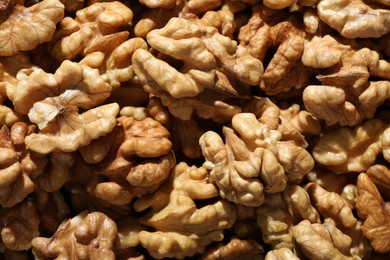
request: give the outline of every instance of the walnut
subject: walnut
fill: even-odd
[[[10,130],[7,126],[3,126],[0,131],[0,163],[1,167],[0,171],[1,175],[0,190],[0,204],[4,207],[12,207],[16,204],[22,201],[37,188],[34,182],[37,177],[42,174],[47,163],[46,157],[29,150],[24,144],[26,136],[31,133],[32,129],[27,124],[20,122],[13,124]]]
[[[312,40],[306,43],[302,57],[302,62],[306,65],[314,68],[321,69],[320,74],[316,78],[324,85],[310,85],[306,87],[303,93],[303,99],[306,109],[314,116],[324,120],[329,125],[333,125],[337,123],[341,125],[354,126],[359,124],[365,119],[369,119],[373,118],[376,108],[384,102],[390,95],[390,85],[389,81],[390,63],[385,60],[381,59],[378,53],[367,48],[360,48],[356,43],[350,42],[346,44],[329,35],[322,37],[315,36]],[[382,78],[385,80],[373,81],[368,80],[370,77],[375,77]]]
[[[157,0],[159,1],[153,0],[140,0],[140,4],[141,3],[145,5],[149,8],[158,8],[169,9],[173,8],[176,3],[176,1],[174,0]]]
[[[302,65],[301,58],[304,46],[305,36],[305,32],[301,23],[296,15],[287,15],[282,11],[275,13],[275,11],[270,11],[263,5],[256,5],[253,9],[253,13],[248,23],[241,28],[238,37],[240,45],[248,48],[250,54],[261,61],[265,63],[265,57],[273,47],[277,49],[271,60],[268,64],[263,64],[266,66],[260,86],[269,96],[288,91],[294,88],[299,89],[305,87],[311,75],[311,71],[306,67]],[[268,14],[274,15],[268,18]]]
[[[0,224],[1,228],[0,247],[15,251],[27,250],[31,248],[31,240],[39,235],[39,231],[38,228],[40,219],[36,207],[31,199],[26,199],[13,207],[9,208],[0,208]]]
[[[364,123],[353,128],[345,127],[341,127],[323,135],[315,145],[312,152],[314,160],[319,164],[337,173],[361,172],[366,170],[375,163],[376,157],[383,151],[382,136],[384,132],[389,126],[384,124],[380,119],[373,119],[364,122]]]
[[[268,252],[265,257],[265,260],[279,260],[288,259],[295,260],[299,260],[299,259],[290,249],[286,248],[279,248],[281,249],[277,249],[269,251]]]
[[[295,226],[293,228],[294,239],[304,254],[309,258],[314,260],[321,259],[356,259],[349,254],[349,249],[352,242],[352,238],[344,234],[332,224],[328,223],[321,224],[317,223],[312,224],[307,220],[303,220]]]
[[[63,195],[59,190],[54,192],[49,192],[38,190],[33,194],[33,199],[36,206],[37,211],[39,215],[39,229],[41,234],[53,234],[56,232],[57,228],[68,215],[70,212],[70,208],[68,204],[67,204]]]
[[[12,5],[13,1],[4,1],[10,3],[6,11],[0,10],[0,38],[2,43],[0,47],[0,56],[11,56],[21,51],[25,51],[33,49],[39,44],[52,40],[54,34],[56,29],[56,24],[64,17],[64,6],[59,0],[45,0],[26,8],[21,4]]]
[[[178,70],[163,60],[156,58],[149,52],[139,49],[134,54],[132,60],[134,70],[144,87],[145,91],[161,98],[162,102],[174,116],[184,120],[189,120],[193,109],[197,110],[196,106],[189,102],[198,102],[209,97],[213,94],[200,95],[207,90],[223,94],[229,98],[237,97],[241,94],[248,94],[249,86],[258,85],[262,71],[262,63],[250,56],[245,48],[238,47],[236,42],[218,33],[216,28],[206,26],[194,21],[190,21],[180,18],[172,18],[164,28],[152,31],[147,36],[147,43],[162,53],[184,63]],[[206,117],[201,113],[208,113],[200,108],[198,114],[201,118],[210,118],[211,116]],[[217,105],[218,99],[214,101],[207,101],[206,105],[213,103]],[[178,107],[184,106],[190,107],[178,111]],[[193,53],[189,56],[185,53]],[[220,108],[225,110],[226,106]]]
[[[46,154],[54,151],[71,152],[76,150],[81,146],[87,145],[94,139],[106,134],[111,131],[116,122],[115,118],[119,111],[119,106],[115,103],[94,107],[102,102],[110,95],[111,87],[99,75],[97,70],[69,61],[64,61],[54,74],[47,73],[39,69],[33,72],[28,77],[18,82],[13,99],[15,110],[23,114],[27,114],[32,123],[36,123],[41,131],[34,133],[26,137],[26,144],[30,149],[40,153]],[[90,109],[80,114],[79,109]],[[66,135],[67,142],[63,142]]]
[[[318,14],[320,19],[339,32],[343,36],[347,38],[362,38],[379,37],[389,32],[390,32],[390,12],[389,10],[377,8],[374,3],[371,7],[369,1],[356,0],[352,1],[348,0],[330,0],[328,1],[320,1],[317,6]]]
[[[10,127],[15,123],[19,121],[27,121],[26,116],[19,113],[15,111],[13,107],[7,104],[8,100],[12,102],[16,86],[19,80],[38,68],[38,67],[32,64],[28,56],[24,53],[19,53],[12,56],[0,57],[0,123],[2,125],[6,125]]]
[[[139,232],[139,238],[142,246],[146,248],[153,257],[159,259],[166,257],[173,257],[181,259],[187,256],[192,256],[196,253],[204,253],[205,247],[214,241],[220,241],[224,238],[223,230],[230,227],[234,224],[236,217],[236,209],[234,205],[225,200],[218,200],[218,190],[214,184],[208,182],[208,172],[204,167],[197,168],[194,166],[190,167],[186,163],[180,162],[173,170],[169,178],[155,193],[144,196],[135,201],[134,207],[136,211],[150,210],[141,218],[141,223],[154,228],[155,232],[143,231]],[[206,204],[201,206],[196,206],[195,201],[204,200]],[[215,202],[207,202],[207,200],[213,198],[217,199]]]
[[[35,237],[32,241],[32,251],[36,259],[58,259],[62,258],[71,259],[95,259],[99,258],[110,259],[116,259],[112,249],[117,233],[117,228],[115,222],[102,213],[98,212],[94,212],[87,214],[87,212],[83,212],[67,221],[62,223],[58,228],[56,232],[51,238],[39,237]]]
[[[383,253],[390,251],[390,244],[388,238],[390,229],[389,222],[390,224],[389,202],[385,202],[378,188],[382,190],[384,186],[389,186],[390,175],[390,171],[387,167],[375,165],[368,169],[366,173],[360,173],[357,182],[358,192],[358,196],[356,204],[356,208],[359,216],[365,219],[362,229],[365,237],[369,240],[371,245],[376,252]],[[387,196],[389,194],[383,194]]]
[[[112,132],[105,136],[92,142],[90,145],[80,148],[80,152],[86,162],[96,164],[95,169],[95,173],[106,177],[109,181],[100,183],[96,187],[95,192],[96,196],[113,204],[118,205],[128,204],[135,197],[140,197],[145,194],[155,191],[163,181],[165,181],[176,162],[171,147],[172,145],[169,139],[169,132],[160,124],[156,121],[150,118],[138,121],[131,117],[123,116],[117,119],[117,123]]]
[[[120,87],[121,83],[131,80],[134,76],[131,62],[131,58],[136,49],[142,48],[146,50],[147,46],[146,42],[140,38],[134,38],[127,40],[128,34],[127,32],[120,32],[118,33],[112,34],[100,39],[96,39],[94,44],[85,49],[83,53],[85,56],[80,62],[80,64],[99,69],[99,72],[105,82],[109,83],[113,89]]]
[[[203,154],[206,159],[204,167],[211,170],[211,179],[219,187],[221,196],[235,203],[256,207],[261,205],[264,201],[263,184],[265,185],[264,190],[267,193],[281,192],[285,189],[287,180],[290,175],[293,180],[301,178],[311,170],[313,166],[313,160],[308,152],[302,148],[293,144],[279,141],[281,137],[281,132],[270,128],[258,121],[253,113],[241,113],[234,116],[232,120],[232,128],[225,126],[223,128],[223,133],[225,137],[225,144],[219,135],[215,132],[209,131],[202,135],[199,141]],[[300,177],[295,173],[299,173]]]
[[[74,19],[70,16],[63,18],[60,24],[60,29],[56,31],[49,47],[49,50],[53,57],[60,61],[68,60],[72,60],[80,55],[85,56],[85,53],[90,51],[91,48],[95,49],[97,45],[101,45],[100,48],[105,45],[107,40],[109,41],[113,34],[120,32],[122,28],[130,23],[133,18],[133,13],[127,6],[117,1],[112,2],[96,3],[85,8],[78,10]],[[128,36],[128,32],[124,32],[126,38]]]
[[[274,9],[282,9],[290,6],[296,3],[299,0],[281,0],[283,1],[275,0],[264,0],[263,3],[263,4],[269,8]]]
[[[306,191],[301,187],[294,185],[289,185],[283,193],[272,194],[268,194],[267,193],[265,203],[256,209],[257,219],[257,224],[260,226],[264,242],[271,245],[273,249],[288,248],[294,250],[292,227],[300,221],[305,219],[313,223],[320,223],[320,217],[316,209],[311,205],[310,198]]]
[[[260,254],[264,251],[262,246],[255,241],[250,239],[246,240],[242,240],[234,237],[226,244],[220,243],[215,246],[215,247],[208,250],[203,254],[200,259],[205,260],[220,260],[224,259],[228,260],[241,259],[262,259]]]

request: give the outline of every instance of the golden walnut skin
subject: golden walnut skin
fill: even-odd
[[[130,203],[134,197],[140,197],[145,194],[153,192],[167,179],[171,169],[173,168],[176,162],[173,152],[171,150],[172,144],[169,139],[169,133],[160,123],[150,118],[138,121],[132,117],[123,116],[117,119],[117,124],[111,133],[93,142],[88,146],[79,149],[85,161],[96,164],[94,165],[95,173],[106,177],[108,181],[100,183],[96,186],[95,192],[96,196],[114,205],[124,205]]]
[[[376,252],[383,253],[390,251],[389,235],[390,233],[390,207],[389,202],[385,202],[381,194],[378,189],[385,186],[389,187],[390,183],[390,169],[381,165],[374,165],[365,173],[360,173],[357,182],[358,192],[358,196],[356,204],[358,215],[365,220],[362,227],[363,233],[366,238],[370,240],[370,244]],[[388,192],[383,194],[388,196]],[[381,190],[385,191],[387,190],[383,189]]]
[[[35,237],[32,241],[32,251],[36,259],[46,260],[51,259],[116,259],[112,248],[117,235],[117,227],[114,221],[109,218],[104,214],[100,212],[93,212],[88,214],[83,212],[67,221],[62,223],[58,228],[56,232],[51,238]]]
[[[206,202],[206,205],[197,206],[194,200],[201,201],[218,197],[217,187],[213,184],[208,182],[208,171],[202,167],[198,168],[194,166],[190,167],[186,163],[180,162],[173,170],[168,180],[154,193],[146,195],[135,201],[134,207],[136,211],[140,212],[147,209],[150,209],[141,219],[141,224],[152,227],[156,230],[152,232],[146,231],[140,231],[139,236],[141,245],[146,248],[152,257],[159,259],[166,257],[172,257],[180,259],[205,251],[205,247],[214,241],[221,241],[224,236],[224,229],[232,227],[236,219],[236,206],[225,200],[218,200],[215,202]]]
[[[64,15],[64,6],[59,0],[45,0],[27,8],[22,5],[17,4],[11,7],[11,14],[7,17],[5,21],[0,21],[0,41],[2,42],[0,46],[0,56],[11,56],[21,51],[25,51],[33,49],[39,44],[52,40],[54,34],[56,29],[56,24],[61,21]],[[1,19],[4,19],[3,14],[2,15]],[[4,1],[8,3],[12,1]]]
[[[303,101],[306,108],[312,115],[320,119],[324,119],[327,125],[331,125],[338,124],[348,126],[354,126],[360,124],[363,120],[373,118],[377,108],[387,99],[390,97],[390,63],[380,57],[379,53],[366,48],[362,48],[351,41],[347,41],[347,44],[343,44],[341,40],[329,35],[322,37],[315,36],[309,42],[305,43],[304,51],[302,55],[302,61],[305,65],[316,69],[320,69],[320,73],[316,78],[324,85],[310,85],[306,87],[303,93]],[[371,77],[379,78],[375,81],[371,81]]]

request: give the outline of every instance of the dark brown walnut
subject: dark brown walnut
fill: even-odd
[[[359,124],[364,120],[373,118],[377,108],[387,100],[390,96],[390,63],[381,57],[378,52],[366,48],[362,48],[351,40],[346,40],[328,35],[321,37],[315,36],[310,41],[305,43],[304,51],[302,57],[302,61],[305,65],[319,70],[317,78],[323,85],[310,85],[306,87],[303,93],[303,101],[306,108],[313,116],[325,120],[327,125],[331,125],[338,124],[348,126],[355,126]]]
[[[159,259],[167,257],[171,257],[182,259],[196,254],[205,252],[205,247],[215,241],[221,241],[224,237],[224,230],[232,227],[236,219],[236,209],[235,205],[225,200],[218,198],[218,190],[216,186],[208,181],[208,171],[202,167],[188,166],[186,163],[182,162],[175,166],[168,180],[162,184],[156,192],[144,196],[135,201],[134,208],[137,212],[147,211],[141,218],[141,224],[148,226],[154,229],[149,231],[140,231],[139,236],[141,245],[146,248],[152,257]],[[205,203],[198,206],[196,201]]]
[[[155,191],[159,186],[168,176],[176,161],[173,153],[171,150],[172,145],[169,133],[161,124],[150,118],[139,121],[131,117],[122,116],[118,118],[116,126],[111,133],[103,137],[80,149],[81,154],[86,162],[94,164],[95,173],[106,177],[108,181],[97,184],[95,192],[96,196],[110,203],[117,205],[123,205],[132,201],[134,197],[139,197],[145,194]]]
[[[389,202],[384,200],[381,192],[385,191],[382,187],[390,185],[390,169],[381,165],[376,165],[369,168],[366,173],[362,173],[359,175],[357,184],[358,190],[358,196],[356,204],[356,208],[359,216],[364,219],[364,222],[362,228],[364,236],[369,240],[371,245],[376,252],[383,253],[390,251],[390,244],[388,239],[390,232],[390,210]],[[389,194],[384,193],[385,197]],[[381,191],[379,191],[379,187]]]
[[[31,199],[26,199],[18,204],[12,207],[8,208],[0,208],[0,227],[1,232],[0,241],[0,248],[9,250],[14,251],[18,251],[27,250],[31,248],[31,240],[39,235],[39,224],[40,220],[37,209],[34,203]]]
[[[40,237],[36,237],[31,241],[32,245],[32,251],[35,258],[44,260],[49,259],[96,259],[100,258],[107,259],[115,259],[115,256],[112,250],[117,234],[117,227],[114,221],[109,218],[104,214],[99,212],[93,212],[91,213],[83,212],[61,224],[54,235],[50,238]]]
[[[305,33],[298,14],[286,14],[285,11],[277,11],[269,9],[263,5],[255,5],[253,9],[252,15],[247,24],[241,27],[238,37],[240,45],[248,49],[249,53],[254,57],[263,62],[267,62],[266,57],[271,55],[271,59],[268,64],[264,64],[265,70],[260,85],[261,89],[269,95],[274,95],[294,89],[299,89],[306,86],[312,73],[310,69],[303,65],[301,61],[301,56],[303,52],[305,37]],[[276,49],[276,53],[272,53],[272,49]]]
[[[16,204],[22,201],[37,188],[34,182],[43,172],[48,161],[46,156],[33,152],[24,145],[25,138],[34,130],[25,123],[19,122],[13,125],[10,130],[7,126],[3,126],[0,131],[0,181],[0,205],[3,207],[12,207]]]
[[[205,260],[220,260],[249,259],[260,259],[261,255],[264,250],[262,246],[255,241],[250,239],[244,240],[239,239],[234,236],[227,244],[219,243],[214,247],[208,250],[203,254],[201,255],[200,259]]]
[[[17,4],[13,6],[14,1],[10,0],[3,0],[0,4],[0,38],[1,42],[0,51],[0,56],[11,56],[21,51],[25,51],[33,49],[39,44],[46,42],[51,41],[56,28],[56,24],[64,17],[64,5],[58,0],[45,0],[27,8],[21,4]]]

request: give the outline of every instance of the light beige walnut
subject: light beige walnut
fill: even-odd
[[[354,1],[348,0],[333,0],[323,1],[323,0],[318,3],[317,8],[320,19],[339,32],[343,36],[347,38],[369,38],[373,37],[377,38],[389,32],[390,30],[390,10],[378,8],[375,4],[371,6],[369,1],[355,0]]]
[[[47,158],[43,155],[38,154],[30,150],[25,146],[24,142],[27,135],[29,135],[34,130],[26,124],[21,122],[16,123],[10,128],[3,126],[0,131],[0,177],[0,205],[3,207],[12,207],[23,200],[31,193],[37,189],[34,181],[38,176],[42,174],[47,163]]]
[[[4,249],[5,248],[14,251],[18,251],[27,250],[31,248],[31,240],[39,235],[39,225],[40,219],[36,207],[31,199],[27,199],[11,208],[0,208],[0,222],[1,226],[0,247]]]
[[[219,33],[232,39],[234,39],[233,32],[234,34],[235,28],[235,20],[234,13],[229,10],[228,10],[220,9],[222,10],[214,11],[209,11],[207,12],[201,17],[200,22],[206,26],[210,26],[214,27],[218,29]]]
[[[96,187],[95,192],[96,196],[114,205],[122,205],[130,203],[134,197],[140,197],[145,194],[153,192],[167,179],[171,169],[173,168],[176,162],[175,157],[171,149],[172,145],[169,132],[159,123],[149,117],[143,120],[139,121],[131,117],[121,116],[117,121],[116,125],[111,133],[92,142],[90,145],[80,148],[80,152],[86,162],[95,164],[95,173],[107,177],[107,182],[99,183]]]
[[[389,185],[390,175],[390,170],[386,167],[377,165],[372,167],[365,173],[361,173],[358,178],[357,184],[358,190],[358,196],[356,204],[356,208],[359,216],[364,219],[365,219],[362,228],[364,236],[369,240],[371,245],[376,252],[383,253],[390,251],[390,244],[388,239],[390,232],[390,221],[389,202],[384,201],[383,197],[378,189]],[[387,197],[389,195],[384,193]]]
[[[141,3],[145,5],[149,8],[153,9],[154,8],[159,8],[168,9],[173,8],[176,3],[176,1],[174,0],[140,0],[140,4]]]
[[[268,95],[273,95],[295,89],[300,89],[306,86],[312,73],[310,69],[302,65],[301,58],[304,46],[305,36],[305,32],[301,23],[299,16],[286,13],[282,11],[271,10],[263,5],[256,5],[253,9],[252,15],[247,24],[241,27],[238,37],[240,45],[246,47],[251,55],[265,63],[266,53],[275,52],[271,49],[277,49],[268,64],[264,64],[265,69],[260,86]]]
[[[303,99],[306,109],[314,116],[320,119],[324,119],[328,125],[333,125],[337,123],[341,125],[354,126],[361,123],[363,120],[373,118],[377,108],[387,99],[390,97],[390,63],[382,59],[378,53],[367,48],[362,48],[352,41],[348,41],[344,43],[339,39],[327,35],[323,37],[314,36],[311,41],[305,43],[304,51],[302,57],[302,62],[307,66],[321,70],[317,78],[323,85],[310,85],[306,87],[303,93]],[[370,77],[377,77],[378,81],[371,81]]]
[[[314,162],[309,153],[303,148],[288,142],[281,142],[281,133],[275,129],[269,129],[267,125],[259,122],[253,113],[241,113],[234,116],[232,120],[232,128],[224,126],[222,131],[225,137],[225,143],[217,133],[209,131],[202,135],[199,141],[203,154],[206,159],[204,167],[211,170],[211,179],[219,187],[221,196],[233,202],[253,207],[260,206],[264,200],[264,192],[269,193],[281,192],[285,189],[287,181],[291,176],[291,181],[296,181],[300,179],[312,169]]]
[[[263,247],[255,241],[249,239],[243,240],[233,237],[227,244],[219,243],[214,247],[206,251],[205,253],[201,255],[200,259],[205,260],[220,260],[224,259],[228,260],[232,260],[240,258],[241,259],[262,259],[261,255],[264,251]]]
[[[281,249],[277,249],[269,251],[268,252],[265,257],[265,260],[281,260],[288,259],[295,260],[299,260],[299,259],[290,249],[286,248],[279,248]]]
[[[51,41],[55,32],[57,23],[61,21],[64,15],[64,5],[58,0],[45,0],[33,5],[29,7],[26,7],[20,4],[15,4],[13,0],[9,1],[2,1],[2,4],[7,6],[2,6],[0,26],[0,38],[2,43],[0,47],[0,56],[11,56],[21,51],[25,51],[33,49],[39,44],[46,42]]]
[[[352,256],[349,254],[349,250],[352,240],[349,236],[344,234],[332,224],[326,223],[321,224],[317,223],[312,224],[308,220],[304,220],[293,227],[293,233],[295,241],[304,254],[309,258],[314,260],[323,259],[361,259]]]
[[[128,33],[123,31],[123,32],[116,33],[97,39],[83,51],[85,56],[79,63],[83,65],[98,69],[100,74],[105,82],[109,83],[113,89],[120,87],[121,83],[129,81],[134,77],[131,61],[132,56],[135,51],[140,48],[147,50],[147,44],[142,38],[132,38],[127,41]]]
[[[80,55],[84,56],[89,48],[94,48],[98,45],[103,48],[106,43],[111,39],[113,34],[123,31],[126,38],[129,34],[121,28],[129,24],[133,18],[133,12],[125,5],[117,0],[113,2],[106,2],[93,4],[77,11],[75,18],[69,16],[62,19],[59,28],[54,35],[53,39],[49,47],[49,51],[53,57],[60,61],[68,60],[72,60]]]
[[[96,259],[100,258],[107,259],[115,259],[115,256],[112,250],[117,234],[117,227],[114,221],[112,220],[104,214],[99,212],[93,212],[91,213],[83,212],[62,223],[51,238],[40,237],[36,237],[31,241],[32,245],[32,251],[35,258],[40,259]]]
[[[76,150],[81,146],[89,144],[92,140],[97,138],[110,132],[115,125],[116,121],[116,116],[119,112],[119,105],[115,103],[95,107],[100,104],[110,95],[112,88],[100,76],[97,69],[92,69],[86,66],[69,61],[64,61],[54,74],[47,73],[40,69],[36,70],[27,77],[19,81],[15,91],[13,102],[15,110],[23,114],[28,114],[30,121],[38,125],[40,132],[29,135],[26,140],[26,145],[31,149],[37,152],[46,154],[54,151],[71,152]],[[87,110],[80,114],[79,109]]]
[[[374,119],[363,122],[364,123],[353,128],[345,127],[341,127],[323,135],[319,139],[314,146],[312,154],[315,162],[337,173],[360,172],[365,171],[372,165],[373,165],[378,155],[383,152],[382,137],[383,133],[389,126],[384,124],[380,119]]]
[[[225,200],[218,199],[218,190],[216,186],[208,181],[208,171],[202,167],[198,168],[194,166],[190,167],[186,163],[182,162],[175,166],[169,178],[156,192],[142,197],[135,201],[134,208],[139,212],[148,209],[141,219],[141,224],[152,227],[156,231],[140,231],[139,238],[142,246],[146,248],[152,257],[159,259],[166,257],[171,257],[182,259],[188,256],[192,256],[197,253],[203,253],[208,245],[215,241],[221,241],[224,237],[224,229],[230,228],[234,224],[236,217],[236,206]],[[201,206],[196,206],[195,201],[203,201],[206,203]]]

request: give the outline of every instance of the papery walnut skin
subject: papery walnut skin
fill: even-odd
[[[37,237],[32,240],[32,251],[36,259],[96,259],[100,258],[109,259],[115,259],[115,256],[112,250],[113,244],[117,234],[117,228],[115,222],[102,213],[98,212],[93,212],[88,214],[84,212],[61,224],[54,235],[51,238]]]
[[[156,232],[142,231],[138,234],[142,246],[146,248],[153,257],[160,259],[166,257],[173,257],[181,259],[187,256],[192,256],[196,253],[204,253],[205,247],[214,241],[220,241],[224,238],[223,231],[225,228],[229,228],[234,224],[236,217],[236,209],[234,205],[225,200],[218,200],[199,207],[195,205],[195,201],[206,200],[218,197],[218,192],[217,187],[213,184],[208,182],[208,171],[202,167],[198,168],[189,166],[181,161],[173,170],[169,178],[155,193],[143,196],[135,202],[134,207],[136,211],[142,211],[149,208],[151,209],[141,218],[141,224],[155,228]]]
[[[2,44],[0,47],[0,56],[10,56],[15,54],[20,51],[25,51],[33,49],[39,44],[50,41],[51,40],[56,29],[56,24],[64,17],[64,6],[59,0],[46,0],[27,8],[18,4],[12,8],[12,12],[5,21],[0,21],[0,37]]]

